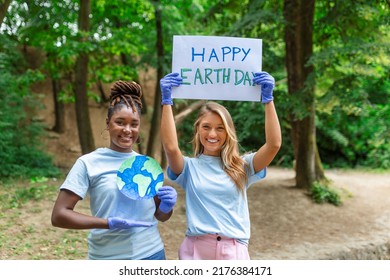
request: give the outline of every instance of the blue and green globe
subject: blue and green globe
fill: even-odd
[[[159,188],[163,185],[164,177],[163,171],[161,167],[153,158],[142,155],[137,155],[125,160],[120,167],[117,173],[117,185],[120,191],[129,198],[136,200],[149,199],[155,196]]]

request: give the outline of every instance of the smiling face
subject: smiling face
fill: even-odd
[[[208,112],[203,115],[198,125],[198,132],[199,140],[203,147],[203,154],[213,156],[220,156],[222,148],[225,143],[227,137],[227,133],[223,122],[221,118],[218,114],[212,112]]]
[[[110,136],[110,148],[115,151],[122,152],[132,152],[132,146],[137,140],[139,136],[140,124],[140,116],[138,112],[134,112],[132,108],[123,105],[116,109],[113,113],[110,119],[107,119],[107,126]]]

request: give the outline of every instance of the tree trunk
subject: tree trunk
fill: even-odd
[[[292,127],[292,140],[294,148],[294,152],[296,171],[296,183],[297,187],[309,189],[316,180],[323,174],[321,163],[317,150],[316,143],[315,114],[314,83],[309,80],[310,76],[313,72],[313,66],[306,65],[313,52],[312,47],[314,4],[315,0],[284,0],[284,16],[286,21],[285,32],[286,54],[286,65],[288,76],[288,91],[298,103],[303,104],[303,117],[293,113],[291,117]]]
[[[92,130],[90,121],[87,91],[88,71],[88,65],[89,59],[88,54],[82,51],[77,58],[75,69],[75,95],[76,99],[75,104],[79,139],[83,155],[94,150],[95,148]],[[79,23],[79,30],[84,33],[88,33],[90,24],[89,17],[91,8],[90,4],[90,0],[80,0]],[[82,42],[88,41],[87,37],[84,34],[80,36]]]
[[[1,0],[0,3],[0,27],[1,25],[2,24],[6,14],[9,6],[11,2],[11,0]]]
[[[52,78],[53,99],[54,105],[55,123],[53,128],[53,132],[54,131],[58,133],[63,133],[65,130],[65,124],[64,103],[60,101],[58,96],[61,89],[60,81],[57,79]]]
[[[58,77],[56,78],[57,75],[53,73],[49,73],[50,75],[51,82],[53,95],[54,113],[54,125],[52,129],[54,131],[58,133],[63,133],[65,130],[65,108],[64,103],[59,100],[59,92],[60,94],[62,88],[61,85],[61,78]],[[55,68],[58,68],[56,54],[51,53],[49,52],[46,56],[48,61],[52,61],[53,65],[54,63]]]
[[[315,173],[316,177],[315,180],[317,181],[326,180],[326,178],[324,170],[322,165],[321,158],[319,154],[318,147],[319,146],[315,145]]]
[[[160,1],[154,1],[156,23],[157,41],[156,39],[157,59],[157,74],[156,87],[154,99],[154,106],[149,135],[147,149],[147,155],[154,157],[155,152],[157,144],[160,143],[161,148],[160,133],[160,125],[159,121],[161,117],[161,100],[160,85],[159,80],[163,77],[164,49],[163,43],[162,22],[161,18],[162,14]],[[161,165],[164,166],[165,156],[161,156]]]
[[[174,119],[176,126],[179,124],[189,115],[200,108],[206,101],[204,100],[201,100],[194,102],[184,109],[178,113],[174,116]],[[162,149],[161,158],[162,158],[161,162],[161,166],[164,170],[165,169],[167,164],[164,150]]]
[[[99,92],[100,96],[100,102],[101,104],[105,104],[105,103],[109,102],[109,98],[107,97],[104,89],[101,80],[99,80],[95,75],[94,80],[95,78],[96,87]]]

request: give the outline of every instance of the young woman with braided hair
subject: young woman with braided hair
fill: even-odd
[[[140,260],[144,259],[161,260],[165,259],[164,246],[158,230],[158,221],[164,222],[170,218],[178,195],[171,186],[162,186],[158,191],[154,199],[136,200],[129,199],[119,191],[116,182],[117,171],[125,160],[139,154],[132,149],[140,133],[142,103],[141,99],[142,93],[140,85],[134,82],[118,81],[112,85],[106,124],[110,137],[110,148],[99,148],[92,152],[78,158],[60,188],[59,194],[52,211],[52,226],[71,229],[91,229],[88,238],[88,259],[129,259]],[[75,211],[74,209],[78,201],[85,198],[89,194],[90,198],[90,207],[92,215],[86,215]]]

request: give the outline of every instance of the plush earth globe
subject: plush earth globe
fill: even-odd
[[[164,175],[162,168],[153,158],[142,155],[137,155],[125,160],[120,167],[117,173],[117,184],[120,191],[129,198],[137,200],[145,199],[149,199],[155,196],[158,189],[163,185]]]

